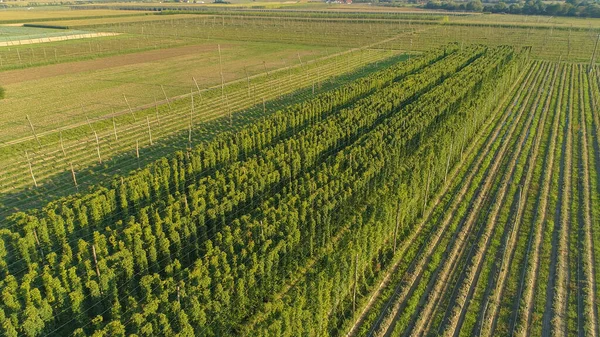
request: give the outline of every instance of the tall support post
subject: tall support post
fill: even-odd
[[[425,211],[429,192],[430,182],[431,172],[431,168],[429,168],[428,175],[427,174],[426,188],[423,203],[423,214]]]
[[[461,146],[461,159],[462,159],[464,151],[464,147],[466,140],[466,126],[463,130],[463,140]]]
[[[60,144],[63,155],[66,157],[66,152],[64,146],[62,134],[62,130],[60,133],[59,131],[60,140]]]
[[[100,278],[100,273],[98,264],[97,260],[96,249],[95,251],[95,246],[96,245],[92,244],[92,250],[95,266],[97,277]]]
[[[28,115],[26,115],[26,118],[29,124],[31,130],[38,145],[39,146],[41,147],[41,144],[36,133],[33,125]]]
[[[115,118],[113,117],[112,116],[113,130],[115,141],[119,140],[118,139],[117,131],[116,126]]]
[[[36,230],[34,226],[33,231],[34,237],[37,245],[42,257],[43,260],[44,258],[44,252],[39,240]]]
[[[397,206],[396,221],[394,232],[394,242],[393,251],[395,255],[397,244],[397,237],[398,229],[400,222],[400,207],[401,203],[399,198],[398,200]]]
[[[445,170],[444,181],[446,184],[447,176],[450,164],[451,156],[453,148],[453,140],[450,145],[450,148],[448,153],[446,166]]]
[[[102,164],[102,158],[101,160],[100,150],[99,139],[96,131],[94,129],[94,134],[96,142],[97,148],[96,146],[98,158],[99,159],[99,163]]]
[[[74,169],[72,161],[70,164],[70,168],[72,175],[73,181],[76,188],[78,189],[78,185]]]
[[[229,96],[225,95],[225,99],[227,108],[230,121],[230,126],[232,126],[232,111],[229,104],[228,97]]]
[[[248,96],[249,98],[251,94],[250,93],[250,83],[249,76],[247,71],[247,67],[245,66],[244,68],[247,81],[247,90]]]
[[[150,125],[149,116],[147,116],[147,125],[149,138],[149,142],[152,147],[153,143],[151,129]]]
[[[201,95],[201,91],[199,86],[195,78],[196,77],[192,77],[195,85],[199,94]]]
[[[29,170],[35,187],[37,188],[38,187],[37,182],[34,175],[32,168],[32,165],[27,151],[25,151],[26,156],[28,163]]]
[[[356,310],[356,297],[358,282],[358,253],[356,254],[355,265],[354,281],[353,294],[353,312],[357,311]]]
[[[154,97],[155,107],[155,112],[156,116],[157,124],[160,130],[160,120],[158,106],[156,99],[156,97]]]
[[[123,95],[124,99],[130,112],[133,117],[134,121],[137,121],[136,117],[128,101],[126,96],[125,95],[124,93]]]
[[[220,44],[218,44],[219,63],[220,72],[221,84],[221,92],[223,96],[224,94],[224,80],[222,64],[222,58]]]
[[[161,85],[161,89],[164,95],[165,99],[168,104],[170,110],[172,109],[169,99],[164,89],[163,85]]]

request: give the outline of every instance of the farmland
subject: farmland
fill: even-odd
[[[109,33],[113,36],[0,47],[0,166],[0,331],[6,336],[174,336],[599,336],[600,241],[600,66],[597,61],[600,21],[568,18],[456,14],[388,10],[383,7],[272,3],[258,10],[251,5],[168,5],[160,13],[144,4],[77,6],[78,10],[41,10],[22,18],[33,26],[13,26],[16,15],[0,13],[0,40],[84,32]]]

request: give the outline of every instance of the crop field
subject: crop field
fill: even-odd
[[[0,336],[388,336],[599,336],[600,233],[600,20],[526,16],[404,11],[383,7],[248,2],[230,5],[165,4],[165,11],[152,14],[133,10],[161,4],[100,4],[46,12],[28,22],[46,27],[0,26],[0,40],[54,34],[55,30],[112,33],[116,36],[0,48]]]
[[[597,224],[598,196],[598,117],[595,105],[598,98],[598,76],[584,65],[536,61],[528,64],[525,73],[495,117],[488,120],[471,152],[462,156],[463,169],[448,173],[454,176],[454,182],[439,178],[440,192],[424,212],[420,225],[409,231],[408,239],[399,245],[402,258],[395,263],[388,282],[393,285],[370,310],[376,314],[363,313],[365,318],[355,335],[393,336],[416,335],[485,336],[598,335],[597,315],[598,311],[596,269],[598,237],[594,234]]]

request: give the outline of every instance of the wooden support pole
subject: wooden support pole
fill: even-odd
[[[356,298],[358,283],[358,253],[356,254],[355,265],[354,281],[353,294],[353,312],[357,311],[356,310]]]
[[[232,126],[232,111],[229,104],[228,97],[229,96],[225,95],[226,105],[227,105],[228,113],[230,121],[230,126]]]
[[[249,98],[251,94],[250,93],[250,83],[249,76],[247,71],[247,67],[245,66],[244,68],[247,81],[247,90],[248,96]]]
[[[156,116],[157,124],[160,130],[160,122],[158,106],[157,104],[156,97],[154,97],[155,107],[155,112]]]
[[[139,142],[140,141],[136,140],[136,158],[140,159],[138,158],[140,158],[139,151]]]
[[[164,95],[165,99],[168,104],[170,110],[172,109],[169,99],[164,89],[163,85],[161,85],[161,89]]]
[[[399,198],[397,205],[396,222],[394,232],[394,243],[393,250],[394,254],[396,252],[397,242],[397,235],[398,229],[400,222],[400,207],[401,203]]]
[[[39,146],[41,147],[41,144],[36,133],[33,125],[28,115],[26,115],[26,118],[28,122],[35,139]]]
[[[42,257],[43,260],[44,258],[44,252],[42,248],[38,237],[37,232],[35,228],[33,228],[33,232],[35,240]]]
[[[464,130],[463,134],[463,140],[461,146],[461,160],[463,157],[464,147],[466,140],[466,127],[462,129]]]
[[[151,129],[149,120],[149,116],[147,116],[147,123],[149,139],[149,142],[152,147],[153,144],[152,136],[151,132]]]
[[[429,168],[426,185],[426,188],[423,203],[423,212],[424,214],[427,202],[429,190],[430,181],[431,173],[431,168]]]
[[[453,140],[450,145],[450,149],[448,153],[446,166],[445,170],[444,181],[446,183],[448,171],[449,169],[451,157],[453,146]]]
[[[220,44],[218,44],[219,63],[220,72],[221,84],[221,92],[223,96],[224,94],[224,80],[222,64],[222,58]]]
[[[263,113],[266,113],[266,106],[265,99],[266,98],[262,97],[263,109]]]
[[[66,157],[66,152],[64,146],[62,134],[62,132],[59,132],[60,138],[60,144],[63,155]]]
[[[94,243],[93,245],[92,243],[92,251],[95,265],[96,273],[98,277],[99,279],[100,277],[100,273],[98,265],[96,252]]]
[[[74,169],[73,164],[71,161],[70,166],[71,171],[74,184],[77,189],[78,189],[78,184],[76,178],[75,172]]]
[[[195,78],[196,77],[192,77],[196,87],[199,94],[201,95],[201,91],[199,86]]]
[[[100,150],[99,139],[96,131],[94,131],[94,134],[97,146],[97,153],[100,165],[101,163],[102,165],[102,158],[101,160]]]
[[[125,95],[124,93],[123,96],[130,112],[134,119],[134,121],[137,121],[136,117],[128,101],[126,96]]]
[[[29,156],[27,151],[25,151],[26,156],[28,163],[30,174],[32,178],[34,185],[36,188],[38,187],[37,182],[33,173],[32,166]]]
[[[112,118],[113,128],[115,141],[119,140],[118,139],[117,131],[116,126],[115,118],[113,116]]]

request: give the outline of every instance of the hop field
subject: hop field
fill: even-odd
[[[2,106],[0,160],[0,332],[11,336],[598,336],[600,249],[600,68],[598,61],[599,22],[560,18],[386,12],[384,8],[355,10],[307,4],[260,10],[182,4],[170,7],[187,13],[101,17],[80,20],[69,14],[50,22],[70,24],[87,31],[119,33],[116,37],[51,43],[19,50],[20,62],[10,56],[16,49],[0,49],[5,64],[0,76]],[[44,48],[61,50],[63,57],[42,58]],[[35,30],[9,27],[3,31],[14,36]]]

